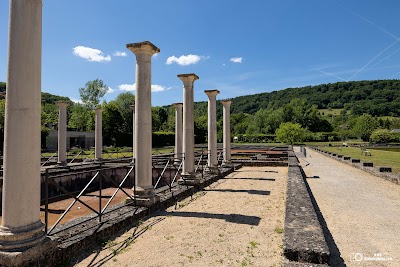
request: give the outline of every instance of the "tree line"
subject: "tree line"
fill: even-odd
[[[375,101],[374,97],[381,95],[379,106],[387,104],[382,98],[388,99],[390,94],[391,104],[397,103],[400,98],[400,93],[394,93],[393,87],[400,85],[399,80],[386,80],[382,81],[369,81],[342,83],[306,87],[232,98],[231,120],[232,136],[246,137],[244,141],[250,141],[249,137],[257,141],[283,141],[282,133],[295,129],[298,133],[296,139],[301,140],[323,141],[344,140],[348,138],[361,138],[368,141],[375,129],[384,129],[388,130],[400,128],[400,118],[379,118],[386,112],[375,114],[368,108],[360,108],[365,101]],[[94,131],[95,123],[95,116],[93,109],[97,106],[103,107],[103,136],[105,145],[122,146],[132,146],[132,124],[133,120],[131,107],[136,97],[130,92],[121,93],[113,100],[109,102],[102,100],[108,89],[107,85],[99,79],[87,82],[79,91],[82,102],[75,103],[67,97],[59,96],[43,92],[41,118],[44,133],[58,123],[58,108],[55,103],[61,100],[69,102],[68,113],[68,129],[79,131]],[[169,106],[152,107],[152,115],[153,131],[159,139],[170,140],[175,128],[175,107]],[[201,143],[206,141],[208,117],[207,112],[207,102],[196,102],[194,112],[196,141]],[[218,140],[222,142],[222,105],[217,101],[217,116]],[[319,108],[332,108],[343,107],[340,115],[332,116],[326,116],[320,112]],[[5,100],[0,98],[0,129],[4,128],[4,114]],[[6,91],[6,83],[0,83],[0,92]],[[154,142],[163,145],[161,141]]]

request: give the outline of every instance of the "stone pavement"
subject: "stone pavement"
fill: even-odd
[[[378,266],[400,266],[400,187],[388,181],[327,157],[307,148],[307,157],[305,158],[297,154],[307,176],[307,180],[329,230],[333,240],[328,240],[333,248],[337,246],[341,254],[341,258],[337,256],[334,260],[334,266]],[[299,147],[294,150],[299,152]]]
[[[240,266],[282,266],[284,216],[285,208],[285,196],[287,180],[287,167],[243,167],[194,195],[192,200],[189,198],[173,207],[158,213],[144,221],[138,226],[121,235],[106,241],[102,245],[87,253],[76,266]]]

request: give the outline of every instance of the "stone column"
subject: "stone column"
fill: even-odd
[[[214,173],[218,172],[217,146],[217,131],[216,108],[216,97],[219,92],[218,90],[204,90],[208,97],[208,166],[211,172]]]
[[[58,105],[59,109],[58,130],[58,164],[63,166],[67,165],[67,107],[69,103],[65,101],[59,101],[55,103]]]
[[[135,108],[135,145],[135,154],[136,158],[135,177],[136,186],[134,194],[139,205],[149,206],[156,201],[152,180],[152,125],[151,102],[151,58],[153,54],[160,52],[160,49],[150,42],[146,41],[144,42],[127,44],[127,48],[135,54],[136,58],[136,85]]]
[[[102,131],[102,115],[103,109],[98,107],[98,108],[95,109],[96,116],[95,133],[95,161],[101,161],[102,159],[103,142]]]
[[[225,165],[230,165],[231,163],[231,137],[230,116],[230,110],[231,100],[223,100],[219,102],[221,102],[223,106],[223,157],[223,161]]]
[[[136,142],[135,137],[135,105],[134,103],[131,105],[130,106],[132,110],[133,115],[132,118],[132,132],[133,138],[132,142],[133,140],[132,147],[132,163],[136,162],[135,161],[135,146],[136,148],[135,140]]]
[[[4,167],[2,209],[2,223],[0,227],[0,266],[7,266],[6,258],[10,256],[6,251],[22,251],[37,246],[45,238],[44,226],[40,219],[40,177],[41,127],[41,61],[42,39],[42,0],[23,1],[11,0],[10,5],[7,82],[4,148]],[[15,257],[10,259],[14,261]]]
[[[194,82],[200,78],[195,74],[178,74],[178,78],[182,80],[184,88],[183,93],[183,147],[184,159],[183,170],[182,175],[187,178],[195,177],[194,168],[194,142],[195,144],[194,137]]]
[[[183,103],[174,103],[173,105],[175,108],[175,161],[180,164],[180,159],[182,159],[183,155],[182,140],[183,130],[182,113]]]

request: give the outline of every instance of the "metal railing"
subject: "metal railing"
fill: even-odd
[[[54,230],[71,210],[72,207],[78,202],[83,205],[91,211],[95,213],[100,222],[102,221],[102,217],[106,212],[106,210],[114,199],[118,192],[121,191],[130,199],[135,203],[135,199],[130,194],[126,192],[123,186],[134,169],[134,165],[128,166],[111,167],[105,168],[100,168],[93,170],[89,170],[73,173],[76,175],[81,175],[91,173],[95,173],[90,180],[84,187],[82,190],[77,193],[71,192],[66,189],[55,181],[56,178],[64,177],[66,175],[55,175],[50,177],[49,172],[50,169],[46,169],[45,178],[45,184],[44,188],[45,192],[45,222],[47,235],[52,235]],[[63,193],[65,197],[73,198],[73,200],[67,208],[56,221],[53,226],[49,229],[49,186],[51,185]],[[90,191],[98,191],[98,198],[99,200],[97,209],[93,208],[80,198]],[[105,172],[123,168],[127,170],[127,172],[123,179],[118,183],[114,178],[106,174]],[[102,204],[103,190],[114,186],[116,189],[104,206]],[[103,184],[108,181],[108,184]],[[97,185],[95,183],[97,179]],[[91,218],[87,220],[93,219]]]

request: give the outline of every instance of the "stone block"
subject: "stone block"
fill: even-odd
[[[373,163],[371,162],[363,162],[363,167],[373,167]]]
[[[343,156],[343,160],[350,160],[352,158],[348,156]]]
[[[379,166],[378,168],[377,166],[378,172],[392,172],[392,168],[390,167],[383,166]]]
[[[354,158],[350,160],[352,161],[350,162],[355,163],[359,163],[362,161],[359,159]]]

